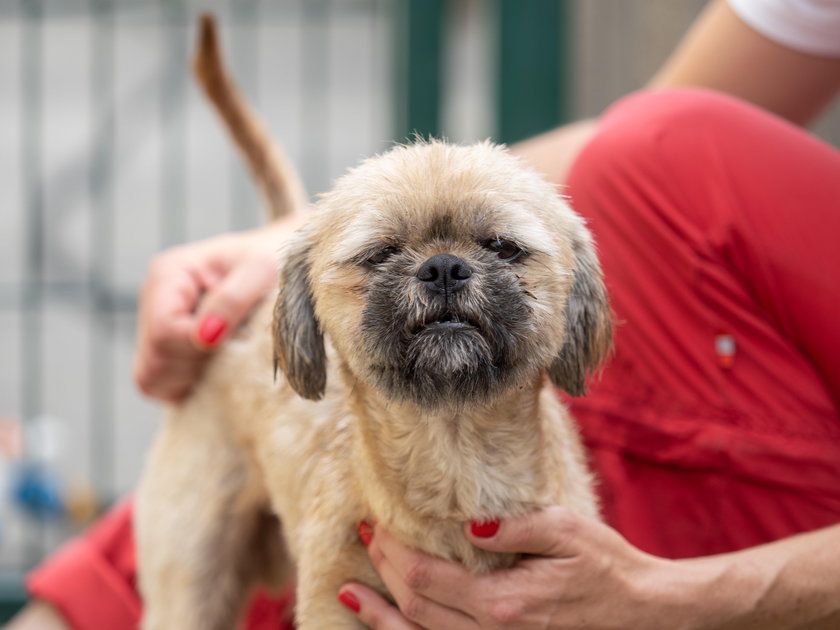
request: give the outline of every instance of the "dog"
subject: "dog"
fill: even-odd
[[[359,580],[388,595],[355,532],[360,520],[377,521],[400,540],[429,554],[458,561],[476,573],[513,565],[517,557],[475,549],[463,534],[463,522],[512,517],[558,503],[590,518],[599,517],[592,480],[574,424],[554,390],[584,394],[586,377],[601,363],[611,346],[611,317],[600,269],[586,225],[548,182],[505,149],[487,142],[464,147],[431,139],[398,146],[351,169],[316,203],[309,221],[283,253],[279,289],[213,357],[200,384],[184,404],[170,409],[150,454],[136,497],[136,530],[145,630],[221,630],[235,627],[249,592],[260,583],[275,589],[295,577],[297,625],[301,630],[354,629],[364,627],[335,597],[343,583]]]

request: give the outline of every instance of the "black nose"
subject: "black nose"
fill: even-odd
[[[453,255],[447,254],[439,254],[425,261],[417,273],[417,278],[421,281],[431,290],[437,293],[441,292],[448,293],[460,290],[466,283],[472,275],[472,271],[465,261]]]

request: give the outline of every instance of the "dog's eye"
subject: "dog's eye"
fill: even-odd
[[[371,265],[378,265],[384,262],[392,255],[397,251],[397,248],[393,246],[386,246],[375,253],[371,256],[366,259],[366,262]]]
[[[513,260],[519,257],[524,251],[513,242],[508,240],[495,239],[488,241],[485,245],[485,247],[490,250],[497,253],[498,257],[503,260]]]

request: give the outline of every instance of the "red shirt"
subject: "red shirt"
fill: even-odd
[[[586,218],[596,240],[616,320],[615,355],[586,397],[571,402],[598,471],[606,519],[632,542],[648,552],[669,557],[701,556],[748,547],[840,521],[840,327],[836,320],[840,299],[840,153],[790,124],[729,98],[701,91],[645,92],[623,100],[603,117],[599,135],[585,148],[570,174],[568,191],[574,207]]]

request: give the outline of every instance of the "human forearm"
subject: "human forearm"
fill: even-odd
[[[650,83],[648,87],[661,88],[688,86],[709,88],[727,93],[769,110],[798,124],[808,124],[823,110],[840,88],[840,59],[825,58],[800,52],[772,41],[749,26],[731,9],[725,0],[713,0],[693,25]]]
[[[721,630],[820,630],[837,628],[840,621],[840,524],[835,526],[730,554],[676,562],[682,574],[697,580],[678,591],[677,597],[687,606],[697,606],[698,628]]]

